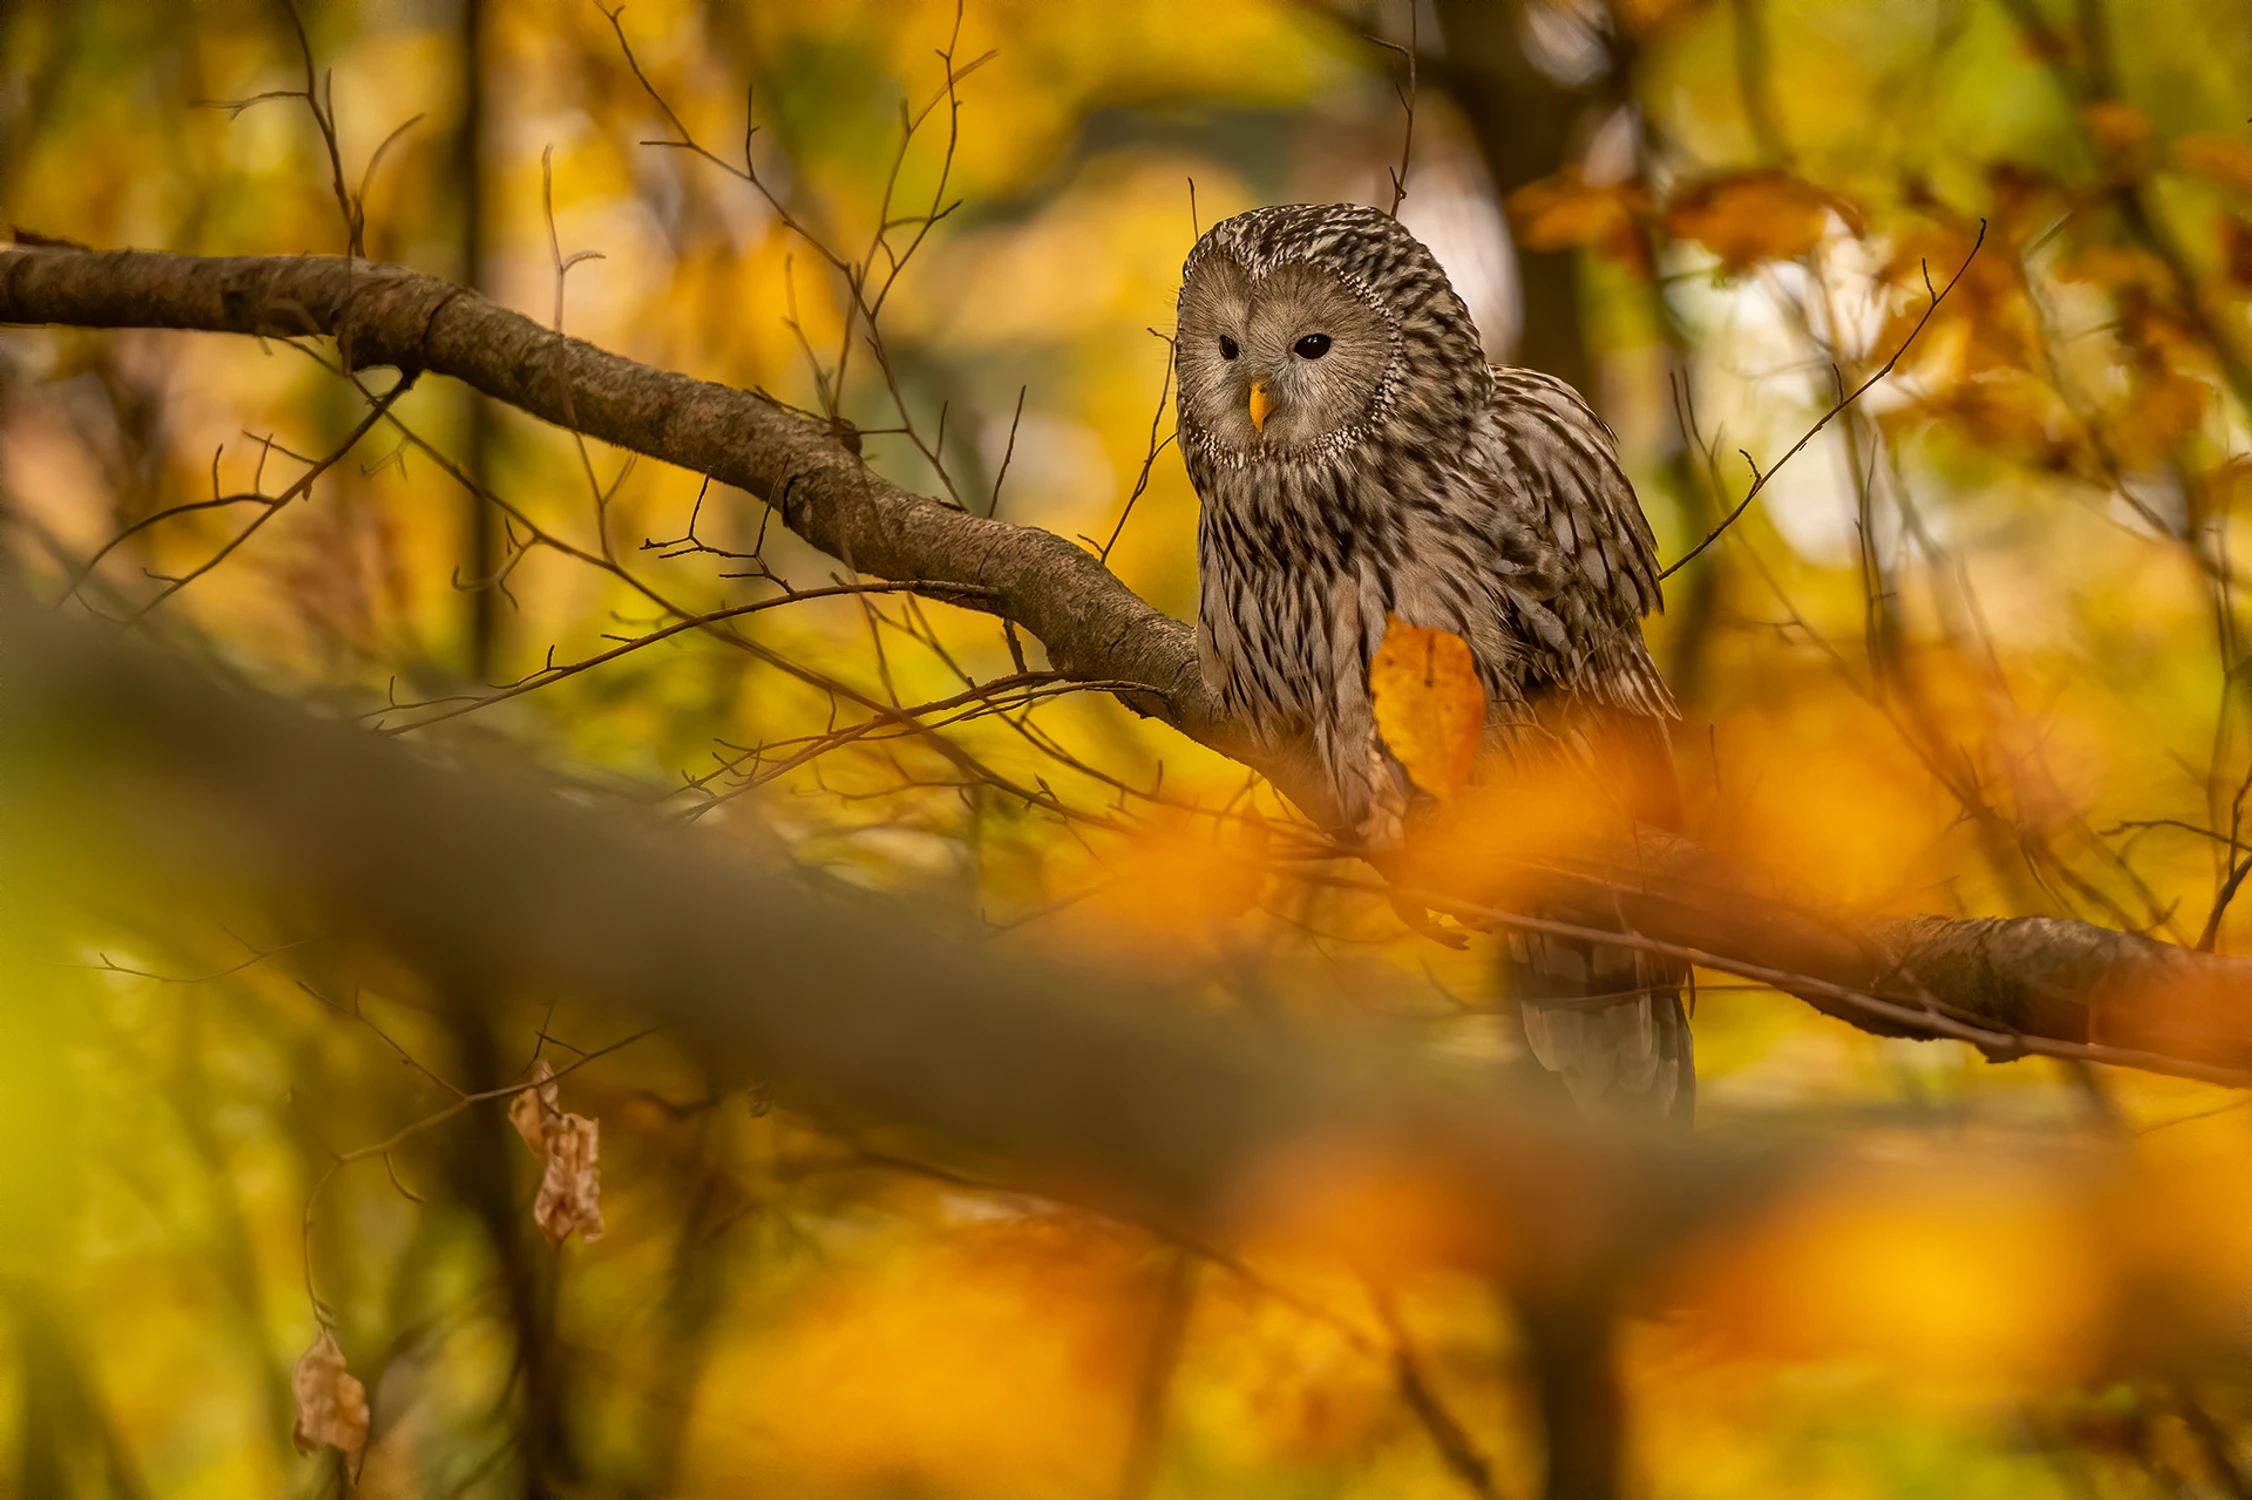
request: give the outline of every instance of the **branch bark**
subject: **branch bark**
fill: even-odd
[[[972,585],[987,593],[950,598],[1016,622],[1041,639],[1055,668],[1074,680],[1145,683],[1119,695],[1130,707],[1268,775],[1289,795],[1311,807],[1302,751],[1261,747],[1225,721],[1200,680],[1191,630],[1149,607],[1087,552],[1048,532],[986,519],[892,485],[863,465],[830,424],[752,394],[640,364],[548,330],[455,284],[404,268],[328,258],[214,257],[40,247],[0,251],[0,322],[334,337],[349,364],[440,372],[552,423],[730,484],[771,503],[794,533],[864,573],[899,582]],[[1540,867],[1530,911],[1484,915],[1507,924],[1593,929],[1772,983],[1853,1024],[1882,1034],[1970,1039],[1998,1057],[2034,1052],[2136,1066],[2235,1084],[2252,1082],[2252,962],[2207,956],[2077,921],[2040,917],[1962,922],[1932,917],[1866,924],[1691,842],[1645,829]]]

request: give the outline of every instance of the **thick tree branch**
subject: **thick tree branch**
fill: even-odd
[[[323,932],[371,938],[463,1007],[544,994],[679,1025],[714,1064],[754,1071],[784,1102],[835,1125],[920,1127],[947,1150],[989,1156],[1014,1180],[1199,1241],[1265,1209],[1322,1215],[1312,1168],[1411,1179],[1466,1208],[1460,1240],[1423,1249],[1487,1269],[1590,1287],[1630,1272],[1663,1243],[1775,1184],[1784,1158],[1662,1136],[1613,1135],[1508,1095],[1484,1068],[1444,1068],[1380,1046],[1343,1050],[1214,1016],[1129,980],[934,934],[932,913],[869,893],[753,869],[714,840],[618,810],[593,812],[519,776],[429,766],[398,743],[268,698],[230,693],[100,626],[33,607],[0,590],[0,635],[9,645],[0,710],[12,795],[0,803],[0,850],[39,850],[52,879],[145,896],[160,910],[197,911],[218,891],[247,891]]]
[[[991,521],[898,488],[866,469],[830,424],[754,395],[645,366],[557,334],[449,282],[402,268],[323,258],[228,258],[37,247],[0,252],[0,322],[335,337],[349,365],[437,371],[558,425],[714,478],[769,501],[796,534],[869,575],[900,582],[969,585],[980,592],[948,596],[1026,627],[1042,641],[1056,670],[1075,680],[1148,684],[1121,699],[1222,753],[1256,766],[1304,803],[1303,760],[1261,749],[1225,722],[1199,680],[1191,630],[1151,609],[1087,552],[1045,531]],[[1631,839],[1591,839],[1569,862],[1540,861],[1536,878],[1513,880],[1523,911],[1493,913],[1477,892],[1436,891],[1434,904],[1469,902],[1486,921],[1624,931],[1618,939],[1771,982],[1858,1026],[1887,1034],[1970,1039],[1998,1057],[2033,1052],[2146,1067],[2237,1084],[2252,1079],[2252,967],[2074,921],[2046,918],[1961,922],[1932,918],[1864,925],[1686,840],[1639,830]]]
[[[333,336],[350,368],[388,365],[443,374],[551,423],[736,486],[777,506],[790,530],[859,571],[893,581],[966,583],[988,591],[989,607],[1037,635],[1056,669],[1075,679],[1148,683],[1154,693],[1124,695],[1133,707],[1241,760],[1256,752],[1229,732],[1200,683],[1190,632],[1145,604],[1087,552],[1048,531],[988,520],[894,486],[864,466],[826,421],[799,414],[769,398],[646,366],[559,334],[447,280],[395,266],[323,257],[201,257],[140,252],[91,252],[41,247],[0,252],[0,323],[187,329],[261,336]]]

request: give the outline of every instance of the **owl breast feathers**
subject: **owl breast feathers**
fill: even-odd
[[[1566,740],[1640,818],[1664,824],[1678,819],[1666,725],[1676,710],[1643,642],[1640,619],[1660,606],[1653,537],[1601,420],[1569,386],[1532,371],[1489,367],[1470,316],[1429,251],[1390,216],[1362,206],[1264,208],[1215,225],[1185,263],[1176,342],[1179,442],[1201,503],[1199,648],[1206,680],[1228,711],[1270,744],[1311,740],[1329,805],[1307,810],[1375,848],[1397,842],[1416,792],[1375,729],[1367,670],[1391,617],[1456,633],[1470,643],[1487,701],[1487,758],[1499,761]],[[1584,1100],[1621,1095],[1686,1099],[1687,1051],[1678,998],[1651,969],[1614,948],[1591,953],[1515,938],[1529,1041]],[[1633,998],[1607,1010],[1575,1006],[1538,1014],[1537,999],[1589,994],[1598,981]]]

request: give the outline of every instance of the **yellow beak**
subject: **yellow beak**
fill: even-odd
[[[1249,414],[1255,430],[1263,433],[1264,422],[1272,407],[1265,381],[1254,381],[1250,387],[1249,400]]]

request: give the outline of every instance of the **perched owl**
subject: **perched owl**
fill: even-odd
[[[1486,760],[1569,755],[1649,823],[1677,825],[1680,811],[1666,724],[1678,714],[1642,640],[1640,618],[1660,605],[1652,535],[1602,422],[1570,387],[1533,371],[1489,367],[1470,316],[1431,253],[1389,215],[1363,206],[1262,208],[1215,225],[1184,263],[1176,346],[1179,444],[1201,502],[1199,651],[1206,680],[1230,712],[1272,744],[1311,738],[1330,805],[1308,811],[1377,848],[1397,841],[1415,791],[1376,733],[1368,670],[1391,617],[1452,632],[1470,643],[1487,701]],[[1679,964],[1615,948],[1521,933],[1508,938],[1507,967],[1532,1052],[1586,1108],[1686,1118],[1695,1081]]]

